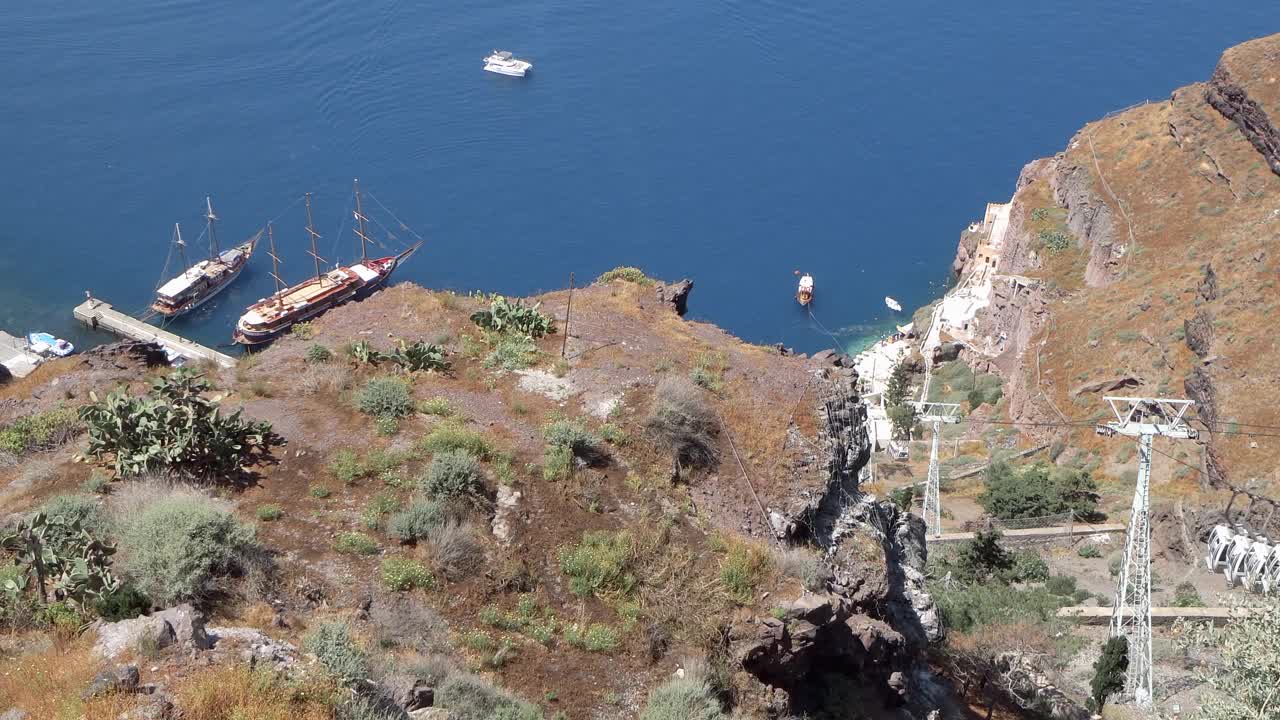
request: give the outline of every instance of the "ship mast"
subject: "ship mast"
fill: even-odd
[[[276,291],[275,295],[277,302],[279,308],[283,309],[283,298],[282,291],[285,286],[284,282],[279,275],[279,260],[274,243],[273,226],[271,222],[267,223],[267,231],[269,242],[269,255],[272,260],[272,270],[271,274],[275,281],[276,285]]]
[[[367,219],[362,211],[361,200],[361,195],[359,187],[359,183],[358,178],[354,180],[355,208],[354,214],[358,225],[356,232],[361,241],[361,263],[367,262],[367,245],[370,241],[367,234]]]
[[[180,224],[175,222],[175,244],[178,249],[184,270],[184,273],[189,267],[185,253],[185,243],[181,235]]]
[[[210,246],[210,259],[216,259],[219,253],[220,249],[217,242],[214,224],[217,219],[211,205],[211,198],[206,195],[206,201],[207,213],[206,215]]]
[[[320,280],[322,271],[321,270],[321,264],[326,261],[318,255],[317,246],[317,241],[321,236],[313,227],[311,203],[311,192],[305,193],[305,200],[307,223],[306,228],[311,240],[311,248],[309,254],[314,258],[316,275],[316,279]]]

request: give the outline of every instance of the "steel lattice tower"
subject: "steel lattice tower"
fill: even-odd
[[[940,506],[939,440],[942,423],[959,423],[959,405],[950,403],[919,402],[914,404],[922,421],[931,423],[932,429],[931,454],[924,498],[922,515],[930,535],[936,536],[941,534]]]
[[[1116,417],[1115,421],[1097,428],[1098,433],[1108,435],[1119,434],[1139,438],[1139,471],[1126,539],[1124,559],[1113,604],[1110,632],[1112,637],[1126,637],[1128,644],[1128,668],[1124,693],[1142,707],[1150,707],[1153,701],[1151,601],[1150,506],[1150,480],[1153,438],[1158,435],[1178,439],[1196,438],[1197,432],[1185,424],[1183,418],[1193,401],[1172,399],[1105,397]]]

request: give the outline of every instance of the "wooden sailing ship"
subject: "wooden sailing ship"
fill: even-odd
[[[268,224],[267,231],[273,265],[272,274],[276,284],[276,293],[249,307],[237,323],[233,336],[234,342],[251,346],[269,342],[290,329],[294,324],[308,320],[344,302],[365,297],[385,285],[396,268],[422,246],[422,241],[395,255],[370,259],[367,254],[368,238],[367,219],[362,209],[358,179],[354,186],[356,231],[361,245],[361,262],[348,266],[339,266],[327,271],[322,270],[323,259],[318,254],[316,241],[321,236],[313,227],[310,192],[305,195],[307,230],[311,243],[310,254],[315,262],[315,276],[288,287],[279,274],[279,258],[274,243],[272,225]]]
[[[227,287],[239,276],[251,257],[262,232],[257,233],[247,241],[224,251],[220,250],[216,236],[215,223],[217,218],[212,209],[210,197],[206,197],[206,216],[209,251],[208,257],[189,265],[186,253],[186,244],[182,238],[180,226],[175,222],[173,243],[178,252],[184,269],[181,274],[161,284],[150,307],[151,311],[167,318],[174,318],[194,310],[210,300]]]

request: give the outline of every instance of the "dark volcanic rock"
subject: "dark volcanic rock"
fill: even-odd
[[[687,302],[693,287],[693,280],[684,279],[676,283],[669,285],[659,285],[656,290],[657,300],[661,303],[669,303],[679,316],[683,316],[687,311]]]
[[[1261,105],[1250,97],[1247,90],[1233,75],[1229,67],[1228,57],[1224,56],[1205,89],[1205,100],[1223,116],[1234,123],[1264,159],[1273,172],[1280,175],[1280,133]]]
[[[1208,312],[1201,310],[1192,318],[1184,321],[1184,340],[1188,348],[1203,360],[1209,355],[1214,338],[1213,319]]]
[[[140,678],[139,669],[134,665],[123,665],[98,673],[82,695],[83,699],[90,699],[114,693],[132,693],[138,689]]]

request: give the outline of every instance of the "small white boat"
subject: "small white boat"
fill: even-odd
[[[27,335],[28,350],[44,358],[59,357],[66,357],[74,352],[74,345],[66,340],[56,338],[49,333],[33,332]]]
[[[887,307],[896,312],[902,311],[902,306],[894,298],[886,296],[885,301]]]
[[[514,57],[511,52],[495,50],[484,59],[484,69],[489,72],[516,77],[524,77],[528,71],[532,69],[532,63]]]

